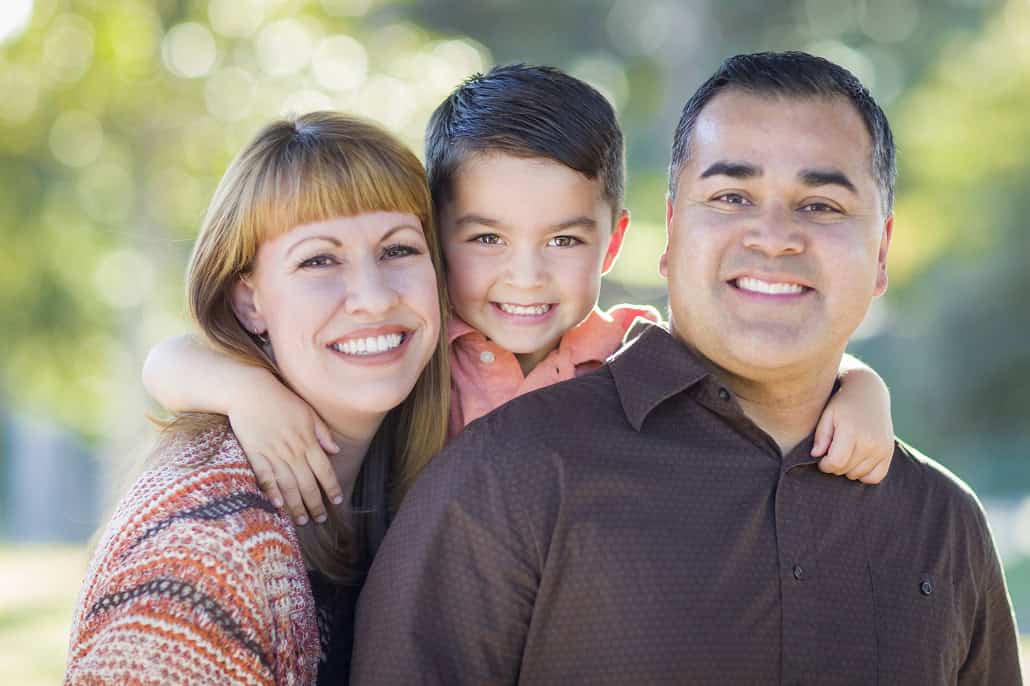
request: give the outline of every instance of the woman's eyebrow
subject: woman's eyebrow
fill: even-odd
[[[336,247],[341,247],[343,243],[333,236],[316,235],[303,238],[291,246],[286,253],[287,258],[296,248],[305,243],[312,240],[320,240],[328,242],[332,244]]]

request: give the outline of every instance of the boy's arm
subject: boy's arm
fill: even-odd
[[[338,450],[326,425],[313,409],[265,369],[245,364],[215,351],[193,336],[183,335],[160,342],[148,354],[142,373],[143,386],[157,401],[174,412],[206,412],[226,415],[254,471],[259,485],[278,508],[285,504],[298,525],[306,525],[309,515],[318,522],[326,521],[327,515],[319,484],[333,504],[343,503],[342,490],[326,454]]]
[[[843,357],[838,374],[842,386],[830,400],[817,426],[812,456],[823,456],[819,464],[821,470],[828,473],[842,475],[871,484],[879,483],[887,475],[894,450],[894,436],[890,404],[890,394],[885,382],[876,372],[853,356],[847,354]]]
[[[514,484],[494,458],[506,448],[489,438],[490,427],[481,421],[472,425],[437,456],[408,493],[377,554],[359,600],[356,621],[351,683],[376,685],[421,684],[457,685],[516,684],[539,583],[541,557],[535,542],[538,537],[533,513],[537,497],[517,478]]]

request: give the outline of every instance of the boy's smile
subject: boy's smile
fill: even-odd
[[[611,205],[603,198],[601,183],[550,159],[517,157],[500,153],[485,153],[468,157],[457,172],[451,200],[441,207],[441,229],[451,299],[456,315],[500,346],[516,354],[526,373],[558,345],[563,335],[586,318],[597,303],[601,276],[613,263],[629,220],[624,211],[613,233]]]

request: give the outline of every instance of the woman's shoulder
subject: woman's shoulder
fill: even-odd
[[[126,492],[97,547],[81,593],[73,626],[69,670],[91,675],[115,653],[125,653],[127,661],[138,663],[136,668],[174,669],[161,654],[160,644],[172,634],[188,636],[184,649],[230,656],[233,670],[264,672],[281,668],[284,647],[269,637],[288,635],[305,648],[293,656],[305,662],[312,651],[317,657],[317,636],[310,588],[296,535],[287,517],[263,497],[233,432],[224,426],[165,441],[149,467]]]

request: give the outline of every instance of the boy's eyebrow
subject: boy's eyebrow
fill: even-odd
[[[498,227],[501,223],[500,221],[474,213],[468,213],[458,218],[455,222],[455,227],[461,227],[468,224],[481,225],[491,227]]]
[[[575,227],[583,228],[588,230],[592,230],[596,229],[597,223],[593,218],[583,215],[562,222],[553,226],[553,230],[563,230]]]
[[[707,178],[719,175],[727,176],[732,178],[741,179],[750,178],[763,175],[763,171],[761,167],[749,163],[720,160],[711,165],[701,173],[700,178]]]
[[[806,169],[799,172],[798,177],[806,186],[814,187],[828,185],[837,185],[857,194],[857,189],[845,173],[835,169]]]

